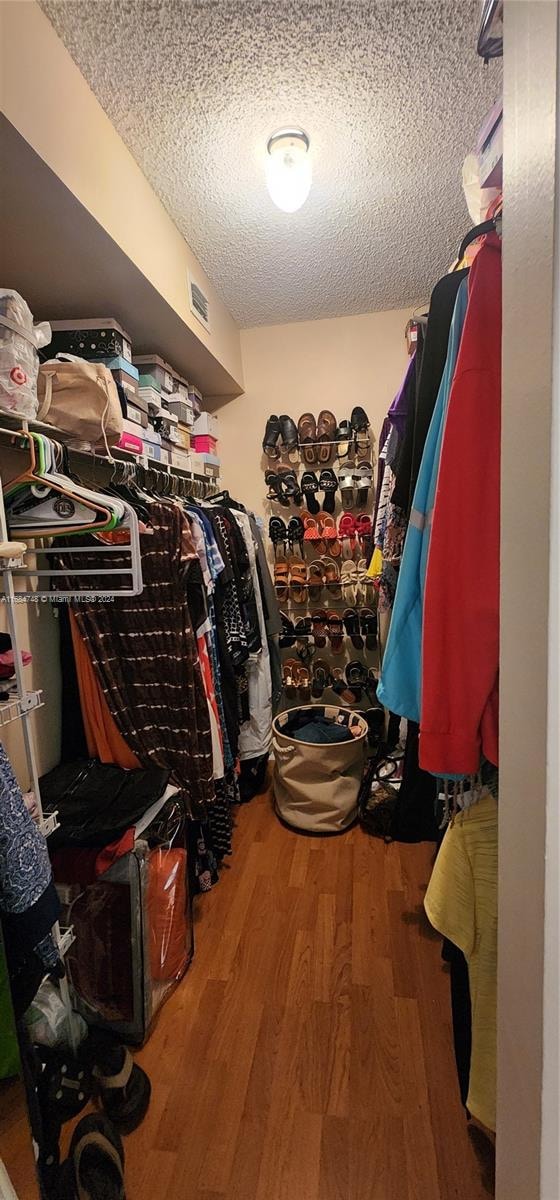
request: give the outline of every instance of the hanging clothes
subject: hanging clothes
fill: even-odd
[[[463,952],[468,965],[472,1021],[472,1043],[467,1104],[468,1111],[492,1131],[496,1126],[496,1049],[498,806],[495,796],[486,794],[474,805],[456,816],[447,830],[438,854],[424,901],[427,917],[437,930]]]
[[[74,612],[69,606],[68,613],[78,684],[81,708],[88,755],[106,764],[113,764],[126,769],[137,769],[140,765],[139,760],[124,740],[111,714],[87,647],[80,633]]]
[[[470,272],[468,307],[450,396],[442,447],[426,578],[422,654],[422,695],[420,733],[420,766],[438,775],[474,775],[479,769],[482,754],[497,766],[498,757],[499,563],[500,511],[501,322],[501,244],[497,234],[486,236]]]
[[[467,282],[464,278],[458,290],[449,336],[447,358],[423,454],[406,536],[390,627],[377,694],[380,702],[392,711],[417,723],[420,719],[421,697],[421,655],[423,600],[432,511],[434,503],[447,408],[467,306]]]
[[[272,740],[272,685],[269,654],[264,613],[258,578],[256,556],[249,516],[234,509],[232,514],[240,529],[245,543],[253,585],[260,644],[260,650],[252,656],[247,666],[249,707],[250,713],[249,720],[241,725],[239,747],[240,760],[257,757],[269,750]]]

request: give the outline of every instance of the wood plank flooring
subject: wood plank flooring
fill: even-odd
[[[196,956],[188,975],[165,1006],[150,1039],[137,1056],[153,1081],[152,1105],[142,1126],[125,1141],[128,1200],[486,1200],[491,1193],[488,1164],[480,1163],[458,1097],[452,1043],[448,976],[440,958],[440,943],[423,916],[422,901],[434,854],[431,846],[386,845],[356,829],[335,839],[313,839],[287,831],[275,819],[268,794],[239,810],[232,857],[215,891],[197,901]]]

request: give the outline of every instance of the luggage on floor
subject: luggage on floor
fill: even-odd
[[[358,797],[366,756],[368,725],[357,713],[334,706],[310,705],[282,713],[273,721],[273,748],[275,760],[274,795],[277,814],[294,828],[320,833],[343,832],[358,816]]]

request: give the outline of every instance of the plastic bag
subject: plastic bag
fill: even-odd
[[[44,980],[39,988],[33,1001],[25,1015],[25,1021],[30,1039],[34,1043],[52,1047],[70,1044],[70,1021],[79,1043],[87,1035],[87,1024],[77,1012],[68,1013],[57,987],[48,980]]]
[[[37,383],[39,364],[38,349],[51,342],[51,328],[47,321],[34,326],[32,314],[26,302],[18,292],[7,289],[0,289],[0,408],[29,419],[35,418],[38,410]]]

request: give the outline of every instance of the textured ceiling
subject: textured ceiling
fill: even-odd
[[[500,62],[485,67],[475,52],[480,0],[262,0],[170,0],[40,0],[43,7],[104,108],[240,325],[247,326],[399,307],[423,298],[440,270],[445,268],[470,222],[461,189],[461,166],[464,154],[473,149],[481,120],[501,88]],[[274,207],[265,188],[264,165],[267,138],[275,128],[290,123],[300,124],[310,136],[314,178],[310,197],[299,213],[283,214]]]

